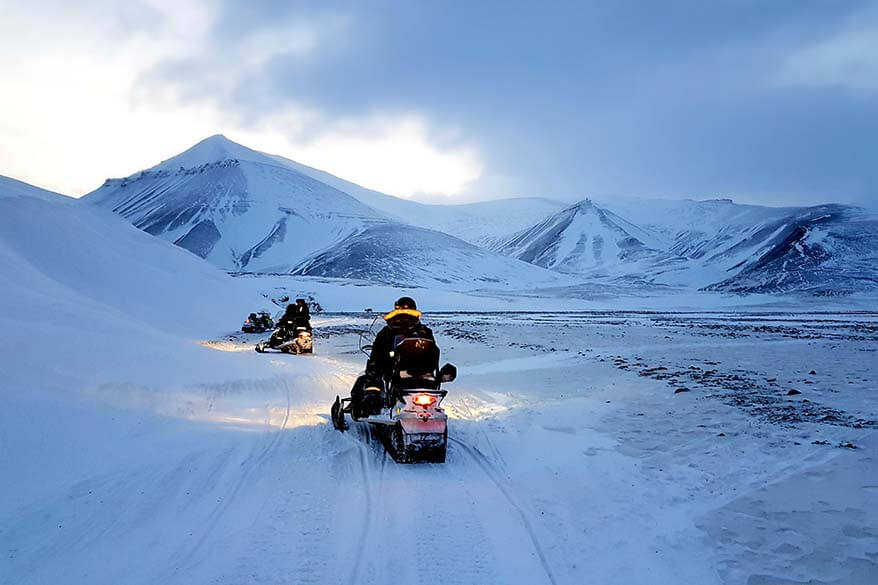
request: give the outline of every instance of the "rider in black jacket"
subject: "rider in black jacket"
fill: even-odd
[[[309,308],[304,299],[296,299],[296,303],[287,305],[284,313],[277,323],[277,328],[282,328],[291,332],[298,326],[304,326],[309,332],[311,331],[310,316]]]
[[[294,318],[295,326],[304,326],[309,332],[311,331],[310,316],[310,312],[309,307],[305,299],[297,298],[296,301]]]
[[[394,358],[393,353],[397,344],[404,339],[414,337],[435,340],[432,330],[420,322],[421,312],[417,310],[415,301],[409,297],[402,297],[394,304],[394,310],[384,316],[386,326],[379,331],[374,341],[369,359],[366,366],[366,373],[357,379],[351,392],[355,418],[381,407],[377,397],[393,373]],[[364,405],[364,397],[368,404]]]
[[[366,368],[366,373],[376,378],[383,379],[389,378],[392,374],[393,362],[393,351],[395,347],[402,339],[414,337],[435,340],[432,330],[420,321],[421,312],[416,309],[415,301],[409,297],[402,297],[395,303],[394,310],[384,316],[387,325],[379,331],[373,343],[371,353]]]
[[[276,348],[288,341],[296,337],[296,327],[304,327],[308,332],[312,331],[310,320],[310,314],[308,306],[304,299],[296,299],[296,303],[287,305],[284,313],[278,320],[276,324],[276,328],[268,342],[269,347]]]

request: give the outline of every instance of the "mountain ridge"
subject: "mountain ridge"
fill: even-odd
[[[343,275],[353,272],[347,258],[332,254],[333,250],[347,249],[353,257],[352,242],[371,246],[385,257],[371,256],[369,260],[385,265],[385,271],[365,270],[377,282],[401,282],[402,274],[457,286],[481,285],[484,273],[490,281],[506,286],[518,278],[530,284],[568,282],[562,276],[469,244],[452,235],[399,222],[350,195],[286,165],[277,157],[240,146],[217,134],[154,166],[122,179],[109,179],[96,191],[84,197],[82,202],[109,208],[148,233],[170,241],[228,271],[260,273],[301,273],[305,269],[325,275]],[[442,254],[456,255],[458,265],[447,263]],[[424,238],[436,244],[433,248],[424,248],[417,238]],[[414,270],[399,263],[420,262],[422,269]],[[374,246],[379,235],[384,239],[383,246]],[[435,263],[435,271],[426,268]]]
[[[351,266],[350,257],[367,258],[356,247],[370,250],[390,255],[417,257],[420,264],[434,262],[450,274],[449,282],[478,282],[481,275],[471,271],[500,270],[495,281],[509,284],[515,269],[496,259],[504,256],[569,278],[602,279],[734,293],[832,290],[831,283],[818,284],[810,276],[785,269],[789,266],[833,279],[839,270],[814,270],[820,266],[853,264],[859,272],[845,274],[846,290],[854,290],[856,282],[871,288],[873,267],[862,261],[877,247],[870,220],[858,220],[856,231],[841,228],[856,208],[835,204],[829,239],[824,243],[807,239],[808,233],[822,233],[815,222],[822,206],[778,208],[738,204],[730,199],[683,200],[618,198],[608,202],[589,197],[571,205],[543,198],[520,198],[455,205],[427,204],[386,195],[281,156],[261,153],[216,134],[153,167],[121,179],[111,179],[83,199],[112,209],[145,231],[171,241],[231,272],[311,274],[402,282],[407,276],[441,284],[434,271],[393,266],[381,273]],[[497,255],[493,261],[471,261],[472,250],[463,241]],[[814,253],[807,263],[794,255],[796,242]],[[461,254],[458,268],[443,263],[443,247],[448,255]],[[520,268],[524,282],[537,282],[533,272]],[[435,248],[427,252],[417,238],[432,242]],[[373,254],[369,262],[384,262]],[[771,260],[785,258],[786,266]]]

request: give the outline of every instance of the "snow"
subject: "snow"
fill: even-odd
[[[488,242],[492,249],[557,271],[616,283],[626,281],[641,288],[660,286],[751,293],[798,291],[816,295],[840,295],[874,291],[878,277],[872,257],[878,246],[877,220],[858,207],[829,204],[803,208],[772,208],[734,204],[731,200],[675,201],[616,198],[599,205],[588,198],[519,232]],[[791,247],[798,252],[799,258],[778,263],[772,261],[785,255]],[[829,236],[797,243],[815,228]]]
[[[204,157],[239,155],[238,149],[217,149],[216,143],[204,142],[154,168],[119,182],[111,181],[82,200],[116,211],[147,232],[181,244],[224,270],[282,272],[315,252],[336,244],[373,222],[383,220],[379,215],[350,196],[268,161],[228,158],[202,163]]]
[[[874,488],[876,429],[817,421],[792,425],[771,422],[769,416],[801,402],[764,383],[773,376],[788,378],[813,402],[874,421],[878,413],[874,395],[875,367],[855,358],[875,348],[875,336],[852,335],[860,328],[878,325],[878,315],[861,315],[602,313],[435,313],[427,303],[425,321],[435,329],[444,356],[462,371],[446,402],[451,419],[451,445],[445,465],[395,465],[361,425],[344,435],[332,430],[326,415],[330,401],[350,385],[363,363],[355,331],[370,326],[368,317],[338,314],[314,316],[318,353],[308,358],[258,355],[250,349],[254,336],[220,336],[211,344],[161,347],[148,338],[109,350],[116,367],[94,379],[72,366],[62,390],[42,371],[22,375],[46,391],[43,400],[15,392],[1,415],[6,446],[3,465],[13,480],[2,487],[2,534],[10,553],[0,560],[1,571],[17,583],[67,582],[309,582],[538,583],[775,582],[786,577],[870,584],[876,574],[878,490]],[[639,373],[659,366],[753,376],[778,403],[768,414],[752,413],[706,383],[674,395],[674,385]],[[416,559],[424,554],[443,561],[427,572]],[[777,334],[759,328],[781,323],[800,331]],[[400,551],[400,563],[387,563],[386,550]],[[834,447],[849,441],[857,450]]]
[[[33,315],[87,305],[98,311],[109,311],[113,315],[124,314],[161,329],[179,331],[197,328],[217,310],[239,304],[251,293],[237,287],[233,279],[182,250],[138,230],[112,213],[90,206],[83,206],[73,199],[34,188],[0,176],[0,273],[8,275],[1,292],[6,314],[18,316],[25,322]],[[166,298],[168,303],[155,303],[156,296]]]
[[[841,298],[705,293],[682,287],[637,288],[633,294],[624,282],[572,282],[565,275],[527,277],[514,259],[495,256],[438,232],[418,237],[429,248],[451,248],[466,271],[510,271],[506,280],[462,289],[423,274],[400,274],[405,283],[376,284],[373,276],[226,275],[195,255],[139,230],[111,212],[0,177],[0,300],[6,309],[0,316],[0,582],[19,583],[483,583],[516,584],[641,583],[756,584],[828,582],[862,585],[878,582],[878,361],[878,317],[873,296],[856,293]],[[396,465],[362,424],[341,435],[328,422],[329,405],[337,394],[345,395],[365,363],[357,344],[375,318],[404,293],[417,299],[447,361],[460,369],[445,404],[450,417],[448,461],[440,465]],[[244,314],[310,294],[332,313],[314,313],[314,356],[266,355],[251,351],[259,337],[237,331]],[[317,254],[328,273],[339,269],[350,250]],[[801,245],[842,246],[837,226]],[[245,153],[221,151],[246,166]]]
[[[497,250],[532,263],[562,272],[605,276],[611,273],[616,275],[632,268],[621,266],[627,263],[637,263],[649,256],[655,262],[657,257],[666,258],[657,250],[663,245],[657,237],[596,206],[589,200],[584,200],[548,218],[538,225],[511,236],[508,240],[499,242],[494,246]]]
[[[573,284],[574,280],[518,260],[498,255],[440,232],[416,228],[399,224],[373,226],[346,240],[332,249],[306,261],[292,270],[292,274],[360,279],[378,283],[386,283],[404,286],[416,283],[421,286],[466,290],[478,287],[500,289]]]

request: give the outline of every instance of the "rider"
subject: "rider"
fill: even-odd
[[[288,304],[284,313],[279,319],[276,324],[276,328],[269,341],[269,347],[277,347],[296,336],[296,328],[301,326],[311,333],[310,315],[307,303],[302,299],[297,299],[295,304]]]
[[[309,333],[312,330],[310,322],[310,311],[307,302],[302,298],[297,298],[295,307],[294,320],[295,326],[304,326]]]
[[[260,326],[267,330],[274,328],[274,324],[270,314],[264,311],[262,311],[257,314],[258,322]]]
[[[372,350],[366,365],[366,372],[357,379],[351,392],[355,419],[361,415],[380,407],[380,394],[386,382],[393,375],[394,349],[405,338],[421,338],[435,341],[432,330],[420,322],[421,312],[417,310],[415,301],[409,297],[401,297],[394,305],[394,310],[384,315],[386,326],[379,331],[372,345]]]
[[[308,306],[304,299],[297,299],[295,304],[288,304],[284,313],[277,323],[277,327],[293,332],[297,326],[303,326],[309,331],[311,331],[310,318],[310,314]]]

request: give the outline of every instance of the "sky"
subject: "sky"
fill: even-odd
[[[515,196],[540,196],[569,201],[592,197],[732,198],[739,202],[779,205],[839,202],[878,207],[878,1],[741,0],[493,2],[449,1],[133,0],[0,0],[0,173],[76,197],[97,188],[108,177],[125,176],[175,155],[207,136],[220,133],[251,148],[285,156],[385,193],[434,202],[460,202]]]

